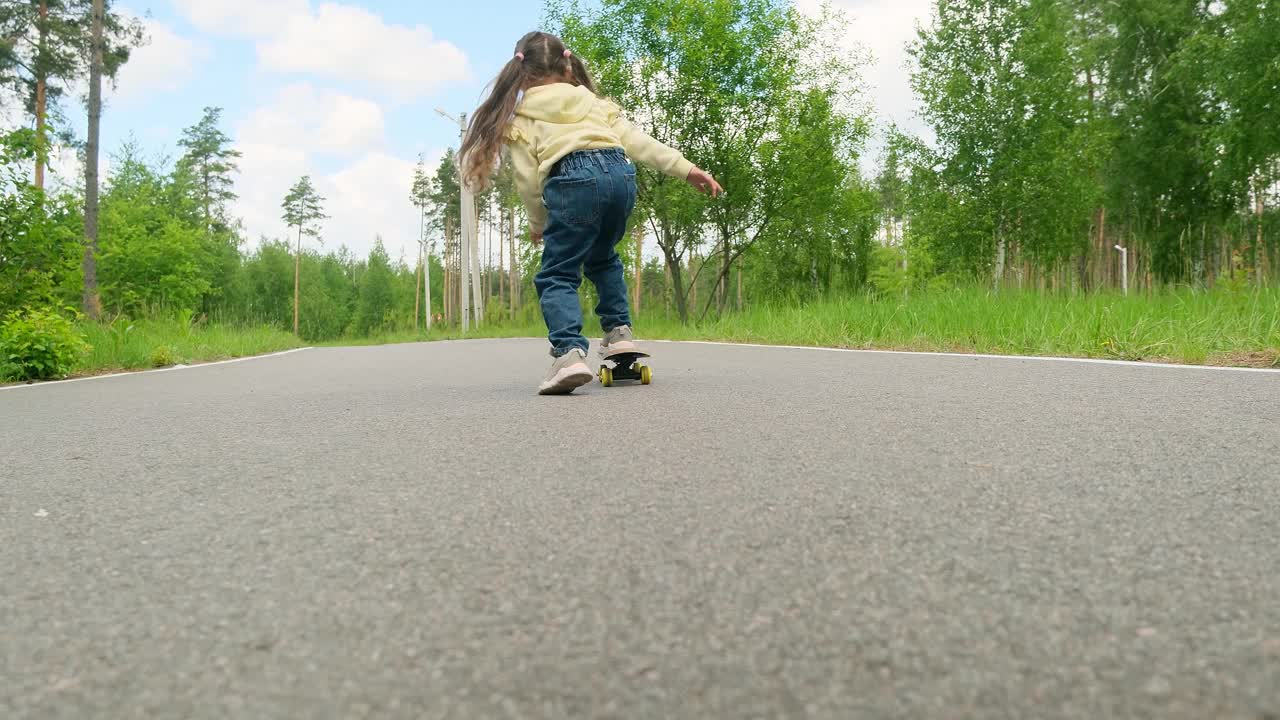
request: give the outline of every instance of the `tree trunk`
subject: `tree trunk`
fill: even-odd
[[[498,273],[499,307],[504,309],[507,305],[506,300],[507,284],[507,280],[505,246],[507,231],[505,225],[502,221],[500,212],[497,216],[499,238],[498,249]]]
[[[295,255],[295,287],[294,310],[294,318],[293,323],[295,336],[300,336],[299,328],[300,300],[300,266],[302,231],[302,226],[300,223],[297,245],[297,249]]]
[[[511,238],[510,253],[510,276],[509,280],[510,294],[510,306],[513,320],[519,309],[522,293],[517,262],[517,243],[515,219],[515,208],[508,208],[508,225]]]
[[[698,270],[693,266],[697,258],[696,253],[691,253],[689,261],[689,273],[691,277],[689,304],[696,308],[698,303],[697,298],[698,285],[697,281],[699,277]],[[682,322],[687,323],[687,308],[681,314]]]
[[[670,320],[672,288],[672,283],[671,268],[669,263],[664,263],[664,277],[665,281],[664,292],[664,319]]]
[[[211,238],[212,234],[211,201],[211,181],[210,174],[207,167],[202,175],[203,191],[203,208],[206,233],[206,238]]]
[[[1256,233],[1255,248],[1255,276],[1258,287],[1264,286],[1265,282],[1266,249],[1264,240],[1263,223],[1265,207],[1264,198],[1265,185],[1260,173],[1258,178],[1255,202]]]
[[[668,253],[667,262],[672,284],[672,295],[675,301],[677,314],[682,324],[688,324],[688,306],[683,285],[682,268],[681,264],[677,258],[672,258]]]
[[[635,243],[635,277],[633,294],[634,298],[632,311],[636,316],[641,312],[643,283],[643,248],[644,234],[643,225],[637,224],[633,231],[633,236]]]
[[[446,215],[444,233],[444,256],[443,260],[444,274],[443,299],[446,324],[452,326],[454,319],[454,303],[453,258],[454,254],[452,242],[452,227],[449,219]]]
[[[724,238],[721,245],[722,254],[721,259],[721,272],[720,277],[717,283],[717,295],[718,311],[722,316],[727,308],[728,286],[731,256],[730,251],[728,233],[724,233]]]
[[[35,108],[36,138],[37,147],[33,186],[42,191],[45,185],[46,155],[47,151],[46,134],[47,98],[47,79],[44,73],[44,56],[46,49],[48,30],[48,6],[45,0],[40,1],[38,13],[38,42],[36,68]]]
[[[1006,254],[1006,245],[1003,237],[1000,236],[998,230],[996,232],[996,248],[995,265],[993,275],[993,287],[997,292],[1000,289],[1005,270]]]
[[[738,312],[742,312],[744,307],[743,294],[743,270],[741,261],[739,261],[737,269],[737,298],[736,307]]]
[[[92,320],[98,320],[101,316],[101,304],[96,273],[96,258],[99,236],[99,169],[100,131],[102,108],[102,79],[104,60],[103,36],[104,12],[104,0],[93,0],[91,8],[91,55],[89,79],[88,124],[85,168],[86,186],[85,209],[85,235],[86,239],[83,262],[84,287],[82,301],[84,313]]]
[[[419,244],[419,255],[416,274],[415,291],[414,295],[415,301],[414,326],[416,334],[420,328],[419,321],[422,309],[421,306],[421,299],[423,260],[423,255],[421,241]]]

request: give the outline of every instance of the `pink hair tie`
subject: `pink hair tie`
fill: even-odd
[[[563,55],[566,59],[571,57],[572,53],[567,47],[564,51]]]
[[[515,54],[515,58],[520,61],[523,62],[525,59],[525,55],[521,52],[517,51]]]

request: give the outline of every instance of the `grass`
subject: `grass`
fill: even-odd
[[[1015,291],[994,294],[981,289],[969,288],[891,299],[862,296],[791,305],[761,306],[686,326],[659,311],[641,314],[636,324],[641,338],[814,346],[1017,355],[1047,355],[1280,368],[1280,289],[1208,292],[1185,289],[1143,294],[1050,295]],[[84,324],[81,328],[92,348],[73,373],[79,375],[215,361],[275,352],[308,345],[287,332],[267,327],[243,328],[156,319],[110,325]],[[516,321],[505,324],[489,323],[465,336],[470,338],[539,337],[545,333],[534,308],[527,308]],[[459,330],[436,328],[429,335],[410,331],[365,338],[344,338],[319,345],[372,345],[462,338]]]
[[[84,323],[79,327],[91,347],[72,374],[80,376],[123,370],[132,370],[224,360],[263,354],[301,347],[305,344],[289,333],[268,327],[245,328],[229,326],[195,324],[173,319],[152,319],[135,321],[120,320],[112,324]]]
[[[1011,291],[996,294],[975,287],[890,299],[862,296],[783,306],[763,306],[685,326],[663,313],[643,313],[635,323],[642,339],[703,340],[746,343],[1011,355],[1044,355],[1195,364],[1280,367],[1280,289],[1210,292],[1183,289],[1125,296],[1118,294],[1056,295]],[[541,337],[546,330],[528,317],[513,325],[486,325],[466,337]],[[427,338],[413,333],[389,334],[355,342],[366,345],[461,338],[459,331],[436,331]],[[332,345],[352,344],[345,339]]]
[[[1182,290],[1143,294],[1046,295],[1027,292],[994,293],[970,288],[895,299],[849,298],[788,307],[760,307],[688,327],[657,317],[638,325],[643,337],[837,347],[1017,355],[1048,355],[1184,363],[1280,367],[1280,289],[1231,293]]]

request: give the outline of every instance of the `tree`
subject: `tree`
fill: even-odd
[[[419,254],[418,273],[420,281],[425,280],[425,285],[415,289],[415,312],[414,325],[417,330],[420,310],[418,304],[418,290],[422,290],[422,301],[425,307],[421,311],[425,313],[425,328],[430,331],[432,323],[431,286],[431,270],[430,265],[431,249],[427,241],[427,232],[426,217],[433,190],[432,178],[427,173],[421,157],[415,171],[411,194],[411,202],[420,212]]]
[[[170,191],[174,178],[145,163],[136,145],[128,142],[112,159],[112,174],[102,194],[99,266],[104,308],[109,312],[125,312],[135,317],[160,307],[179,312],[194,312],[220,279],[210,271],[202,227],[186,212],[189,202],[175,203]]]
[[[912,219],[917,230],[942,246],[938,255],[960,265],[964,272],[986,274],[998,286],[1023,251],[1028,259],[1050,266],[1084,250],[1087,211],[1096,203],[1095,146],[1067,40],[1066,21],[1057,0],[991,0],[982,4],[957,0],[938,0],[933,26],[923,29],[910,50],[915,62],[911,81],[923,103],[923,114],[937,137],[937,154],[918,167],[926,185],[951,198],[932,205],[937,211]]]
[[[1280,158],[1280,126],[1272,119],[1280,109],[1280,32],[1280,9],[1274,1],[1226,0],[1220,6],[1221,13],[1213,14],[1200,25],[1197,33],[1187,40],[1176,59],[1181,82],[1202,83],[1208,99],[1206,105],[1217,113],[1208,131],[1212,140],[1204,146],[1210,150],[1215,194],[1223,207],[1253,215],[1254,278],[1262,285],[1267,275],[1267,249],[1264,239],[1265,200],[1268,188],[1277,181]]]
[[[187,151],[179,162],[179,168],[191,173],[195,182],[196,198],[202,210],[207,237],[212,238],[217,224],[221,230],[229,226],[226,209],[228,204],[235,199],[233,174],[238,172],[237,160],[242,154],[231,147],[231,140],[219,127],[222,108],[206,107],[202,119],[194,126],[185,129],[178,145]]]
[[[389,258],[383,245],[382,238],[378,237],[370,253],[367,266],[359,281],[359,299],[355,322],[355,331],[362,336],[368,336],[378,331],[385,329],[388,316],[393,309],[393,275]]]
[[[458,180],[458,171],[454,149],[449,148],[445,153],[437,169],[431,186],[432,190],[428,198],[428,228],[438,230],[444,239],[443,256],[444,275],[442,301],[447,322],[451,324],[461,309],[458,302],[460,263],[459,245],[461,234],[461,187]]]
[[[323,211],[324,198],[320,196],[313,186],[309,176],[303,176],[291,189],[282,203],[284,221],[288,227],[297,229],[297,248],[295,258],[294,316],[293,328],[295,335],[299,335],[299,317],[302,240],[304,235],[317,238],[321,237],[319,223],[328,217]]]
[[[859,58],[838,50],[834,39],[841,34],[841,19],[831,12],[811,20],[780,0],[605,0],[598,9],[588,10],[574,0],[549,2],[548,20],[596,72],[603,94],[619,101],[633,119],[652,136],[683,151],[695,163],[713,173],[730,192],[712,204],[700,199],[684,182],[646,169],[638,171],[639,215],[648,218],[671,274],[677,308],[683,322],[689,319],[684,257],[710,239],[716,248],[699,269],[713,272],[713,289],[703,313],[714,303],[725,309],[727,278],[734,263],[755,244],[776,238],[772,228],[785,213],[797,212],[805,193],[785,184],[800,174],[781,166],[806,164],[811,158],[778,154],[774,143],[789,120],[809,108],[813,93],[824,95],[827,111],[843,120],[831,149],[840,164],[854,158],[867,126],[850,110],[856,95]],[[829,177],[831,190],[840,187],[844,178]],[[690,291],[698,281],[697,276],[688,280]]]
[[[85,197],[85,244],[83,264],[84,284],[82,304],[84,312],[90,319],[97,320],[101,314],[101,304],[98,288],[96,265],[96,255],[98,248],[99,214],[99,177],[100,126],[102,110],[102,80],[104,65],[104,0],[92,0],[91,35],[88,111],[88,132],[85,167],[86,188]]]
[[[20,308],[52,305],[58,300],[62,286],[70,284],[73,275],[78,275],[77,268],[67,268],[66,258],[74,258],[81,247],[77,198],[68,194],[48,197],[34,186],[22,167],[36,155],[35,134],[29,128],[0,134],[0,317]]]
[[[57,112],[59,99],[78,81],[86,77],[93,62],[94,49],[101,45],[100,74],[111,79],[127,61],[132,49],[145,42],[141,22],[110,11],[110,3],[105,1],[100,13],[96,12],[97,4],[88,0],[10,0],[0,5],[0,82],[23,98],[28,114],[33,118],[37,141],[34,181],[35,188],[44,189],[48,149],[48,128],[50,115]],[[96,14],[100,19],[101,42],[94,42],[95,25],[92,19]]]

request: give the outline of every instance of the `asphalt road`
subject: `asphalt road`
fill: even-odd
[[[310,351],[231,364],[0,391],[0,718],[1101,718],[1276,719],[1280,710],[1280,374],[1035,361],[654,343],[653,387],[585,388],[567,399],[533,394],[548,360],[542,342],[511,340]]]

